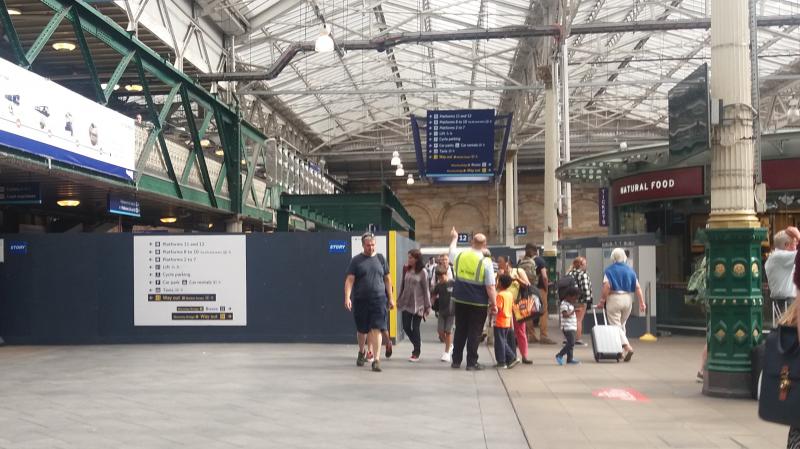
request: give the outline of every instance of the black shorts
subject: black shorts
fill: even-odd
[[[358,299],[353,301],[353,314],[358,333],[367,333],[371,330],[376,329],[383,331],[387,330],[387,302],[385,297],[383,298],[375,298],[367,300]]]

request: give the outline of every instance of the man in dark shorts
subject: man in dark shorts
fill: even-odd
[[[375,358],[372,364],[372,371],[381,372],[380,363],[381,333],[387,330],[387,309],[393,309],[395,305],[392,299],[392,285],[388,267],[385,258],[381,255],[376,253],[376,246],[375,237],[370,233],[362,235],[363,252],[352,259],[348,268],[345,283],[345,299],[344,304],[346,309],[353,312],[356,325],[359,349],[357,360],[357,366],[363,366],[366,362],[366,351],[365,344],[367,343]]]

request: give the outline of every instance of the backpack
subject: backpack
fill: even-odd
[[[576,288],[580,291],[578,283],[576,278],[570,274],[567,274],[560,276],[556,283],[557,294],[559,299],[563,299],[565,295],[566,290],[572,287]]]
[[[531,289],[535,289],[538,284],[538,276],[535,269],[535,263],[533,258],[528,258],[527,257],[519,261],[516,268],[522,269],[526,274],[531,285]]]

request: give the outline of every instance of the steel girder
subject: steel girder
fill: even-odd
[[[136,165],[137,173],[136,182],[139,187],[220,209],[224,207],[226,212],[240,214],[244,211],[240,162],[245,138],[260,146],[267,137],[249,123],[241,120],[239,111],[231,109],[153,51],[101,13],[79,0],[39,0],[56,12],[27,51],[23,49],[4,0],[0,0],[0,21],[19,65],[29,69],[63,20],[70,21],[90,76],[96,100],[104,105],[113,93],[114,86],[123,76],[131,62],[135,63],[148,115],[153,125]],[[194,149],[180,177],[176,173],[170,155],[163,127],[174,111],[171,107],[179,94]],[[102,89],[85,34],[93,36],[118,53],[120,61],[110,78],[106,89]],[[213,118],[222,141],[225,154],[224,167],[215,183],[210,177],[201,146],[200,141],[208,130]],[[148,175],[143,176],[144,167],[153,147],[157,143],[170,181],[166,183]],[[196,191],[186,186],[186,178],[196,160],[200,169],[202,182],[207,198],[198,197]],[[149,81],[153,77],[171,89],[158,111],[156,107]],[[257,211],[258,218],[272,217],[265,209],[266,197],[255,202],[260,209],[246,208],[251,212]],[[202,124],[198,126],[192,115],[193,105],[206,112]],[[230,201],[217,198],[226,177],[228,181]],[[255,164],[250,164],[247,175],[252,180]]]

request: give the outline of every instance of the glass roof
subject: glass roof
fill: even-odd
[[[513,131],[512,142],[522,145],[543,141],[544,114],[541,84],[535,79],[512,79],[516,55],[528,45],[537,45],[548,38],[440,42],[398,45],[384,52],[369,50],[326,53],[302,52],[273,80],[241,84],[239,94],[252,90],[273,94],[292,110],[331,151],[342,151],[394,141],[409,143],[408,114],[424,115],[427,109],[499,108],[504,97],[531,99],[526,107],[516,109],[515,113],[524,115]],[[568,37],[571,134],[576,147],[602,136],[609,139],[666,139],[668,91],[674,84],[710,59],[710,30],[681,30],[579,35]],[[230,2],[249,23],[249,34],[235,38],[238,61],[250,70],[267,70],[292,43],[315,41],[324,22],[330,25],[335,42],[373,39],[389,33],[440,32],[524,25],[543,2],[525,0],[330,0],[238,0]],[[759,28],[759,74],[765,82],[779,82],[770,98],[762,98],[761,113],[774,119],[771,128],[796,127],[800,120],[790,113],[800,77],[770,75],[800,72],[800,33],[797,26]],[[590,23],[708,19],[708,0],[571,0],[563,19],[572,26]],[[800,2],[785,0],[758,0],[759,16],[800,15]]]

